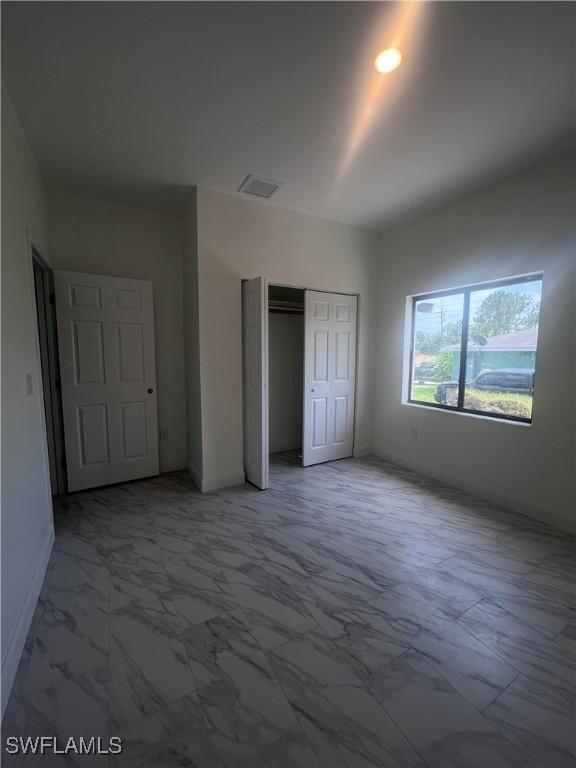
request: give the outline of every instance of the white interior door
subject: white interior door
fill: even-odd
[[[303,439],[303,466],[351,456],[353,452],[353,442],[355,399],[357,296],[319,292],[306,290],[305,307],[304,398]]]
[[[246,479],[259,488],[266,489],[269,484],[268,378],[268,306],[267,285],[264,278],[260,277],[244,281],[242,287],[243,337],[244,419],[244,458]]]
[[[69,492],[158,474],[157,406],[152,282],[70,272],[54,271],[68,485]]]

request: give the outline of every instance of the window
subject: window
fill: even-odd
[[[531,423],[534,389],[534,379],[542,280],[541,274],[413,297],[410,358],[409,402],[452,410]]]

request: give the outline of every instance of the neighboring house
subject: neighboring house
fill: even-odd
[[[419,365],[423,363],[435,364],[437,361],[437,354],[431,354],[419,353],[415,352],[414,357],[414,364]]]
[[[473,378],[483,369],[516,368],[534,369],[535,365],[535,359],[538,329],[536,325],[534,327],[488,337],[485,345],[479,345],[470,340],[467,357],[467,366],[466,379]],[[460,345],[454,344],[442,347],[442,352],[450,352],[452,356],[452,377],[457,379],[459,373]]]

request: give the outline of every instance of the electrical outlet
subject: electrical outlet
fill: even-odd
[[[409,431],[411,439],[418,439],[418,429],[416,426],[412,426]]]
[[[168,439],[168,429],[166,428],[161,428],[159,433],[160,437],[161,440],[165,440]]]

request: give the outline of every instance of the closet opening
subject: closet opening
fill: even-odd
[[[274,285],[269,285],[268,290],[268,319],[269,405],[269,454],[290,454],[291,462],[302,464],[302,437],[304,369],[304,315],[305,293],[303,289]]]
[[[306,466],[353,456],[354,433],[358,296],[269,284],[262,275],[242,281],[243,436],[244,444],[244,467],[246,480],[262,490],[269,487],[269,456],[283,453],[290,463]]]

